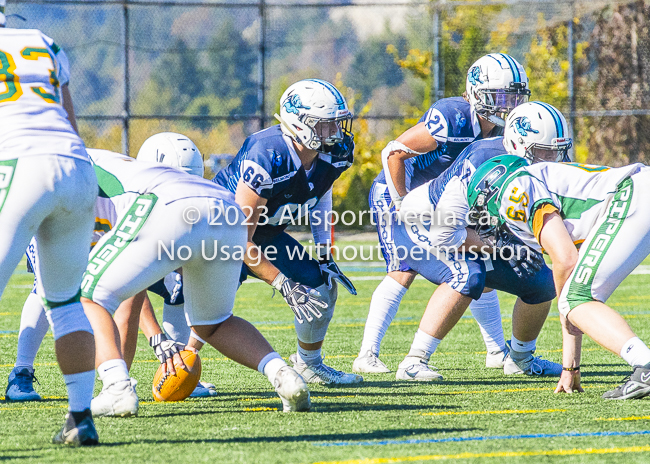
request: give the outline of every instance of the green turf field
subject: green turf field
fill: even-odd
[[[502,375],[498,370],[483,369],[485,353],[478,327],[468,313],[431,358],[445,378],[443,383],[421,384],[395,381],[394,374],[366,376],[366,382],[355,388],[312,387],[313,411],[300,414],[282,414],[280,400],[262,375],[230,362],[209,346],[202,351],[203,379],[215,383],[220,393],[216,398],[168,404],[154,403],[150,386],[158,363],[142,334],[131,375],[137,379],[141,406],[138,417],[123,419],[99,418],[96,422],[102,446],[90,449],[62,449],[49,442],[62,423],[66,405],[64,383],[53,357],[53,339],[49,333],[36,361],[37,389],[47,400],[36,403],[0,403],[0,461],[106,463],[150,462],[273,463],[360,463],[427,462],[444,459],[459,462],[650,462],[650,400],[605,403],[599,396],[619,383],[630,369],[618,358],[586,339],[583,354],[583,394],[554,396],[555,380]],[[327,364],[349,371],[359,348],[371,294],[382,276],[380,268],[356,268],[350,273],[360,293],[356,298],[343,291],[324,346]],[[285,359],[296,348],[291,312],[278,294],[271,300],[271,289],[262,283],[243,284],[238,295],[234,313],[254,323]],[[3,393],[15,356],[21,306],[31,287],[31,276],[18,270],[10,282],[0,304],[0,386]],[[381,357],[393,371],[406,353],[433,285],[416,279],[384,341]],[[640,338],[650,341],[650,275],[630,275],[609,302],[623,313]],[[538,354],[559,362],[561,339],[557,313],[554,308],[538,342]],[[509,334],[512,297],[500,294],[505,333]]]

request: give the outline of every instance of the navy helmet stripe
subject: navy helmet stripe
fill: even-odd
[[[344,105],[344,99],[342,95],[338,89],[330,83],[322,80],[316,79],[305,79],[313,82],[317,82],[326,87],[335,97],[336,101],[338,105]]]
[[[511,68],[513,74],[513,78],[515,82],[521,82],[521,78],[519,70],[517,65],[513,58],[506,54],[501,53],[500,55],[508,62]]]
[[[556,109],[548,104],[543,102],[533,102],[542,106],[547,109],[554,119],[556,127],[557,133],[557,138],[564,138],[564,131],[562,121]]]

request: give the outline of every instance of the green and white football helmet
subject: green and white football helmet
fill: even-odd
[[[499,211],[503,185],[519,168],[530,165],[526,159],[515,155],[502,155],[491,159],[482,164],[471,177],[467,189],[467,196],[469,207],[468,218],[470,225],[474,225],[481,236],[487,236],[494,235],[495,231],[505,222],[500,218]]]

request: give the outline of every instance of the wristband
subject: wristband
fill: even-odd
[[[580,366],[574,367],[564,367],[563,365],[562,369],[563,371],[567,371],[571,372],[576,371],[580,371]]]

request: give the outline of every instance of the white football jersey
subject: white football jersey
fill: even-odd
[[[620,183],[645,165],[639,163],[618,168],[571,163],[552,163],[544,162],[522,168],[508,181],[503,185],[500,197],[499,213],[513,233],[534,249],[542,251],[538,241],[543,222],[544,213],[558,210],[574,243],[579,246],[586,238],[597,221],[606,211],[607,206]]]
[[[66,110],[61,106],[60,86],[67,83],[69,79],[69,67],[66,55],[51,39],[39,31],[32,29],[22,29],[0,28],[0,121],[0,160],[9,159],[32,155],[56,154],[88,160],[83,143],[68,121]]]
[[[99,186],[99,196],[108,199],[115,205],[117,216],[130,207],[137,195],[154,194],[165,204],[184,198],[199,197],[221,198],[230,202],[234,203],[234,195],[224,188],[212,182],[169,166],[154,162],[138,161],[133,158],[117,153],[105,150],[95,149],[87,149],[88,154],[94,164]]]

